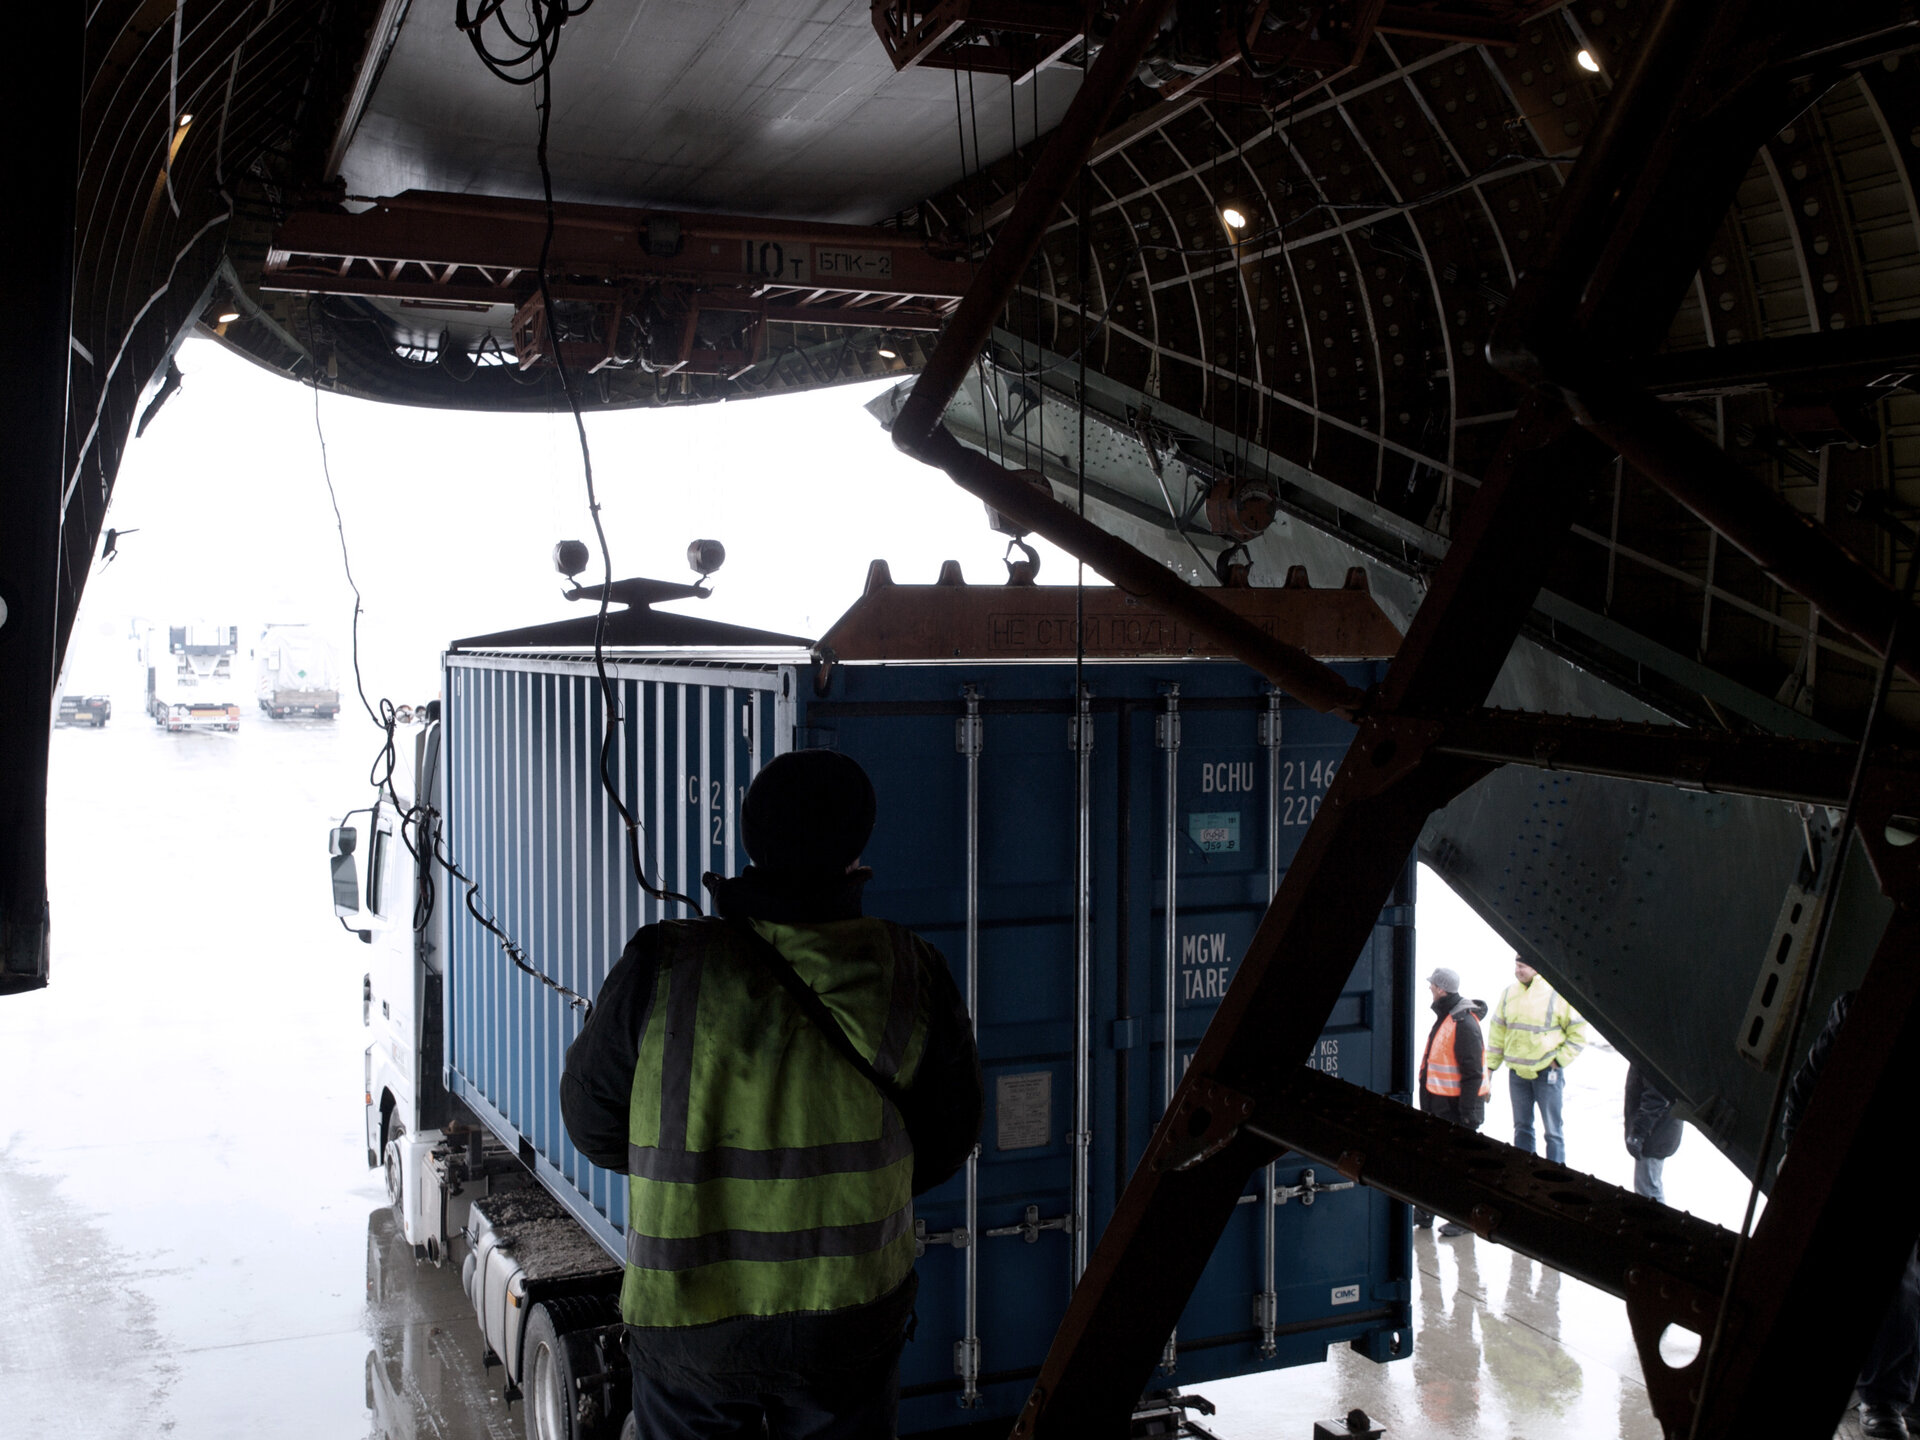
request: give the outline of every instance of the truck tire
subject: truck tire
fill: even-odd
[[[620,1431],[619,1440],[640,1440],[637,1416],[630,1410]]]
[[[604,1368],[591,1339],[594,1331],[618,1319],[610,1298],[581,1296],[554,1300],[533,1307],[522,1342],[521,1384],[526,1440],[613,1440],[614,1422],[630,1403],[630,1395],[620,1386],[609,1396],[599,1384],[589,1384],[583,1393],[575,1381]],[[613,1415],[607,1413],[607,1401],[612,1401]]]
[[[401,1150],[401,1142],[406,1130],[397,1119],[390,1122],[383,1157],[384,1182],[388,1199],[397,1220],[404,1226],[403,1204],[404,1200],[404,1163]]]

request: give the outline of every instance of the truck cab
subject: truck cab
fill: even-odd
[[[434,1148],[446,1145],[453,1108],[443,1082],[440,1055],[444,936],[430,853],[430,826],[422,821],[435,801],[440,733],[437,717],[413,736],[413,746],[397,745],[392,774],[365,806],[343,815],[329,833],[332,903],[339,922],[365,945],[361,1001],[368,1042],[364,1054],[364,1126],[369,1167],[384,1168],[388,1196],[408,1242],[422,1257],[441,1262],[449,1236],[464,1224],[464,1207],[447,1194],[444,1180],[429,1163]]]
[[[144,638],[142,658],[146,668],[147,709],[155,724],[171,732],[190,730],[238,731],[240,715],[232,669],[238,646],[238,627],[197,621],[166,628],[163,648],[159,629],[150,630]]]
[[[529,1440],[612,1440],[626,1416],[628,1378],[620,1351],[617,1303],[620,1267],[574,1222],[513,1149],[508,1148],[446,1087],[444,1070],[447,916],[461,902],[462,888],[436,856],[442,795],[439,704],[419,707],[422,724],[410,747],[395,743],[396,764],[365,806],[342,815],[328,832],[332,900],[337,920],[365,946],[361,1001],[368,1042],[362,1055],[367,1165],[382,1170],[395,1225],[417,1260],[442,1265],[455,1257],[491,1362],[500,1361],[508,1400],[525,1396]]]

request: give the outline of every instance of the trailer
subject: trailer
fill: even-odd
[[[238,626],[196,621],[166,628],[165,649],[161,648],[159,628],[148,629],[141,644],[146,672],[147,711],[156,724],[170,732],[193,730],[238,731],[239,725],[238,682],[232,670],[238,650]]]
[[[323,635],[306,625],[271,623],[265,627],[254,648],[256,664],[256,697],[259,708],[273,719],[305,717],[334,720],[340,709],[337,669],[332,648]]]
[[[611,644],[606,663],[620,715],[611,773],[643,825],[647,868],[661,885],[697,897],[703,872],[738,873],[741,799],[761,764],[794,746],[832,746],[861,761],[881,797],[866,910],[911,926],[944,952],[975,1020],[988,1100],[980,1147],[961,1175],[915,1201],[919,1322],[902,1358],[901,1435],[1009,1424],[1025,1401],[1073,1287],[1344,755],[1352,726],[1301,707],[1240,664],[1209,658],[1194,636],[1119,592],[965,585],[952,566],[938,586],[898,586],[877,566],[864,598],[811,649]],[[443,694],[391,788],[333,832],[336,913],[374,949],[364,986],[367,1147],[418,1257],[459,1265],[479,1326],[540,1439],[620,1433],[628,1382],[616,1337],[627,1184],[575,1152],[561,1125],[557,1083],[581,1010],[636,927],[691,911],[641,895],[626,863],[624,830],[599,781],[600,685],[575,621],[461,643],[445,656]],[[1196,1383],[1321,1360],[1338,1343],[1385,1364],[1412,1353],[1410,1214],[1401,1202],[1289,1156],[1256,1177],[1172,1334],[1142,1414],[1179,1428]],[[1413,858],[1357,963],[1312,1064],[1354,1083],[1410,1101],[1413,1063],[1414,867]],[[1293,588],[1216,592],[1259,623],[1334,660],[1356,685],[1373,683],[1398,638],[1362,588]],[[532,975],[511,960],[431,855],[436,845],[474,881],[473,905],[523,948]]]

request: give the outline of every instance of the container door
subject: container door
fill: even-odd
[[[566,1049],[580,1029],[583,999],[592,999],[632,934],[643,925],[705,909],[704,873],[733,873],[745,860],[739,837],[740,799],[762,763],[791,745],[792,670],[608,662],[619,722],[603,760],[609,784],[636,828],[632,833],[602,780],[604,728],[600,683],[590,662],[454,655],[447,660],[443,751],[446,775],[446,832],[455,861],[477,884],[471,904],[518,947],[520,963],[460,899],[450,915],[446,1054],[450,1089],[521,1153],[611,1251],[619,1253],[625,1203],[623,1179],[593,1166],[575,1151],[564,1132],[557,1098]]]
[[[1128,1137],[1131,1163],[1137,1163],[1174,1085],[1183,1077],[1344,757],[1353,729],[1342,721],[1288,705],[1271,692],[1254,704],[1221,691],[1211,667],[1196,667],[1177,684],[1164,683],[1150,713],[1138,713],[1135,735],[1152,757],[1134,781],[1148,795],[1136,808],[1151,837],[1151,928],[1138,947],[1151,957],[1151,1034],[1139,1051],[1152,1070]],[[1322,1358],[1330,1341],[1348,1340],[1381,1360],[1406,1351],[1407,1259],[1405,1206],[1289,1156],[1251,1179],[1163,1358],[1160,1382],[1178,1384]],[[1412,858],[1402,890],[1356,963],[1310,1064],[1379,1092],[1405,1093],[1406,978],[1412,970]]]

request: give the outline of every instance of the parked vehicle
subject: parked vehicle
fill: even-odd
[[[267,624],[255,647],[257,674],[256,690],[259,708],[274,719],[306,716],[331,720],[338,715],[340,704],[337,673],[332,647],[322,635],[305,624]]]
[[[158,628],[148,631],[143,643],[148,711],[155,723],[171,732],[199,729],[238,731],[239,725],[238,683],[232,671],[238,650],[238,627],[198,621],[167,628],[165,650],[160,649]]]
[[[762,763],[794,746],[829,745],[861,760],[882,798],[866,910],[907,924],[942,948],[975,1017],[988,1094],[982,1145],[963,1173],[915,1202],[920,1281],[917,1330],[902,1358],[901,1435],[922,1435],[1016,1416],[1083,1267],[1340,763],[1353,729],[1297,707],[1242,665],[1198,658],[1173,628],[1133,610],[1116,620],[1110,658],[1087,664],[1079,695],[1072,661],[1013,663],[1018,636],[1057,636],[1061,617],[1014,614],[1064,603],[1039,591],[948,585],[909,588],[938,617],[921,649],[873,629],[898,596],[870,594],[815,650],[617,644],[607,662],[623,721],[613,765],[641,822],[648,871],[667,888],[697,896],[703,871],[738,873],[740,802]],[[463,642],[444,658],[444,689],[383,790],[332,830],[334,912],[369,948],[363,991],[366,1143],[416,1257],[459,1266],[478,1323],[537,1439],[619,1434],[629,1386],[617,1327],[627,1185],[579,1156],[564,1133],[557,1099],[564,1053],[581,1021],[565,990],[590,998],[637,926],[690,912],[640,894],[598,775],[599,680],[562,625]],[[1178,1325],[1146,1409],[1174,1434],[1182,1398],[1164,1388],[1319,1360],[1338,1342],[1382,1363],[1411,1353],[1410,1216],[1401,1203],[1292,1157],[1256,1176]],[[1311,1064],[1380,1092],[1410,1092],[1414,862],[1397,893],[1375,929]],[[474,916],[436,851],[477,883],[474,902],[525,950],[527,974]],[[1341,666],[1361,686],[1383,669],[1365,660]]]
[[[104,726],[111,717],[111,698],[103,694],[89,695],[67,694],[60,697],[55,722],[57,726],[76,726],[83,725],[99,728]]]

